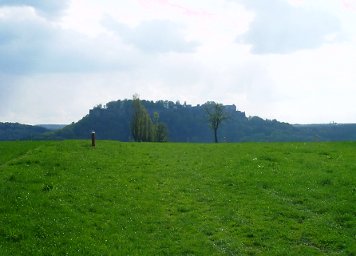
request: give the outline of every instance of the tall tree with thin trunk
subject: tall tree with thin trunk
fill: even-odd
[[[135,141],[142,142],[148,142],[153,141],[154,137],[153,130],[154,129],[152,121],[146,109],[142,104],[139,99],[138,95],[134,95],[132,105],[133,103],[133,114],[131,126],[132,135]]]
[[[159,116],[158,112],[154,112],[154,121],[152,121],[150,116],[148,112],[144,106],[141,102],[138,95],[134,95],[132,103],[133,109],[133,114],[131,124],[131,132],[133,137],[135,141],[140,142],[164,142],[168,141],[168,131],[167,126],[163,123],[159,121]]]
[[[214,142],[218,144],[218,129],[223,121],[227,120],[229,118],[228,117],[224,110],[224,106],[222,104],[213,102],[207,102],[204,107],[207,114],[209,124],[214,134]]]
[[[158,112],[154,112],[153,125],[154,123],[154,141],[157,142],[167,142],[168,140],[168,130],[167,126],[163,123],[159,121],[159,114]]]

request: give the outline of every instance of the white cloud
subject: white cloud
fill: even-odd
[[[272,101],[270,113],[274,113],[276,119],[297,123],[326,122],[336,121],[337,122],[350,122],[348,118],[353,117],[354,107],[354,96],[356,93],[356,88],[354,84],[356,80],[356,74],[352,71],[356,63],[356,49],[353,43],[345,43],[341,44],[330,44],[313,51],[309,50],[300,51],[290,55],[281,55],[270,58],[266,64],[267,71],[273,79],[274,87],[282,96],[278,101]],[[266,111],[265,116],[269,116]]]
[[[297,5],[292,5],[285,0],[276,0],[272,2],[268,1],[250,0],[239,0],[256,13],[255,19],[251,23],[249,31],[244,35],[238,38],[238,40],[251,45],[253,53],[260,54],[276,53],[279,54],[286,54],[303,49],[309,49],[318,48],[328,41],[327,39],[338,38],[340,33],[341,27],[340,22],[338,18],[323,11],[319,10],[303,8],[303,6]]]
[[[44,0],[46,1],[40,0],[0,0],[0,7],[4,6],[7,7],[11,6],[20,7],[30,7],[35,9],[39,14],[44,16],[48,18],[51,18],[56,17],[63,14],[63,13],[67,8],[69,4],[69,0]]]
[[[107,70],[124,70],[137,64],[132,62],[140,57],[128,47],[106,34],[102,34],[92,38],[77,32],[60,28],[56,23],[49,22],[35,15],[27,9],[17,8],[18,9],[7,10],[4,15],[0,17],[0,73],[11,73],[24,74],[56,72],[89,72]]]
[[[198,0],[193,2],[188,0],[103,1],[89,0],[73,0],[57,6],[53,1],[46,2],[53,7],[44,6],[45,1],[0,1],[0,121],[17,121],[27,123],[67,123],[78,120],[94,106],[118,99],[131,98],[134,93],[139,93],[142,98],[153,100],[165,99],[197,104],[212,100],[228,104],[236,104],[240,110],[252,115],[294,123],[321,122],[356,122],[352,96],[355,95],[356,19],[353,11],[344,7],[339,1],[322,1],[282,0],[268,1],[246,0]],[[237,37],[244,40],[236,42]]]
[[[107,27],[116,33],[123,41],[136,47],[146,53],[156,53],[179,52],[193,52],[198,45],[198,42],[190,42],[184,39],[184,35],[182,34],[180,26],[168,20],[157,20],[145,21],[133,28],[115,21],[113,19],[107,18],[104,23]]]

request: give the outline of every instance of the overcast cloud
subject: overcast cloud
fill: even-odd
[[[339,39],[341,31],[340,22],[338,18],[319,9],[316,10],[297,5],[292,5],[284,0],[265,1],[255,0],[246,0],[242,1],[247,8],[256,12],[256,16],[252,23],[248,32],[241,37],[244,43],[251,44],[253,53],[261,54],[272,53],[277,53],[285,54],[304,49],[311,49],[320,47],[327,42],[331,42]]]
[[[113,19],[107,18],[104,24],[118,35],[125,42],[141,50],[145,53],[155,53],[178,52],[192,52],[198,44],[193,42],[186,41],[180,31],[182,28],[176,24],[168,20],[156,20],[144,21],[134,28],[131,28],[127,25],[116,22]]]
[[[136,93],[148,100],[168,100],[199,104],[212,100],[226,104],[236,104],[238,109],[252,115],[294,123],[356,122],[356,110],[353,97],[356,93],[356,75],[354,71],[356,64],[356,0],[305,1],[301,0],[274,0],[270,1],[250,0],[146,0],[124,1],[70,0],[66,1],[48,0],[8,1],[0,0],[0,122],[43,123],[68,123],[80,120],[93,106],[113,100],[129,98]]]
[[[70,1],[68,0],[59,0],[61,1],[55,0],[0,0],[0,6],[5,7],[30,7],[34,9],[39,14],[44,16],[48,18],[53,18],[63,14],[63,11],[69,7]]]

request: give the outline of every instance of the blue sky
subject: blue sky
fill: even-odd
[[[155,100],[163,99],[198,104],[211,100],[227,104],[234,104],[248,115],[294,123],[356,123],[356,104],[354,98],[356,94],[356,0],[267,0],[134,0],[130,1],[112,0],[99,1],[95,0],[0,0],[0,122],[18,122],[31,124],[46,123],[68,123],[77,121],[96,105],[119,99],[130,98],[137,92],[142,99]]]

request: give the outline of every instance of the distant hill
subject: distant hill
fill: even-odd
[[[24,125],[16,123],[0,123],[0,140],[20,140],[31,139],[42,140],[65,139],[88,139],[92,131],[95,131],[98,139],[102,139],[126,141],[133,141],[130,130],[132,113],[132,100],[119,100],[110,102],[103,106],[99,105],[90,110],[89,113],[77,122],[66,126],[62,125],[44,125],[36,126]],[[266,120],[259,117],[247,117],[244,112],[238,111],[235,105],[225,105],[225,110],[229,117],[218,130],[219,142],[243,142],[302,141],[356,141],[356,124],[326,124],[304,125],[293,125],[275,120]],[[157,102],[142,100],[142,101],[152,118],[154,112],[159,113],[159,120],[167,125],[169,134],[169,141],[174,142],[213,142],[213,135],[208,123],[204,104],[195,106],[167,101],[157,101]]]
[[[21,124],[17,123],[0,123],[0,141],[11,140],[29,140],[37,138],[43,134],[49,131],[48,129],[41,127],[34,126]]]
[[[58,130],[63,128],[67,125],[65,124],[39,124],[34,126],[40,127],[47,128],[45,129],[52,130]]]
[[[226,105],[225,110],[230,118],[219,128],[219,141],[224,142],[238,142],[255,141],[259,142],[280,141],[339,141],[356,140],[356,124],[338,125],[297,126],[275,120],[267,120],[257,117],[246,117],[245,113],[237,110],[235,105]],[[48,138],[61,139],[87,139],[92,130],[96,131],[97,139],[111,139],[123,141],[131,141],[132,139],[130,128],[132,112],[132,100],[119,100],[110,102],[103,106],[99,105],[89,111],[89,113],[79,121],[51,134]],[[155,102],[142,100],[143,104],[151,115],[155,112],[159,113],[160,121],[167,125],[169,132],[169,141],[176,142],[212,142],[213,136],[208,124],[204,105],[191,106],[191,105],[176,103],[169,101],[159,101]]]
[[[356,141],[356,124],[342,124],[333,123],[329,124],[317,124],[297,125],[293,125],[304,134],[308,135],[314,141]]]

